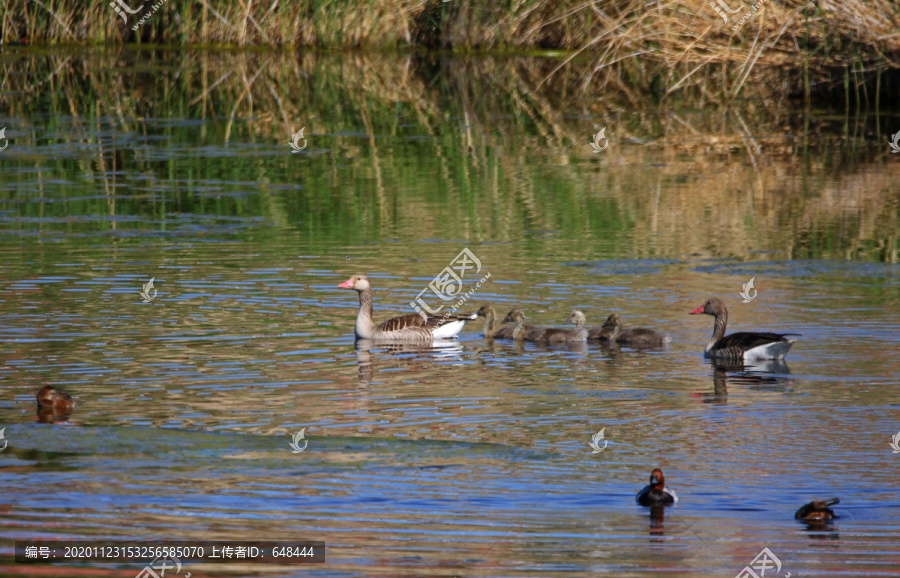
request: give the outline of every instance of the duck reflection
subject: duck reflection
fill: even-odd
[[[802,522],[809,537],[813,540],[838,540],[840,537],[839,533],[832,520],[803,520]]]
[[[462,345],[456,340],[440,340],[436,339],[429,345],[407,343],[385,342],[367,339],[356,340],[356,350],[358,365],[358,377],[360,386],[368,386],[371,382],[377,366],[404,367],[422,366],[434,361],[462,361],[461,355],[463,351]]]
[[[650,536],[662,536],[666,533],[664,532],[665,510],[665,506],[656,506],[650,508],[649,519],[650,519],[649,532]]]

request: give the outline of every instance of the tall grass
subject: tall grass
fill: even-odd
[[[28,36],[33,43],[147,43],[177,45],[269,46],[287,48],[317,47],[440,48],[461,51],[520,51],[547,49],[568,51],[567,59],[585,59],[592,63],[578,81],[596,90],[646,91],[664,99],[684,87],[718,77],[715,99],[726,101],[739,96],[747,82],[759,81],[758,72],[769,73],[769,81],[797,83],[799,91],[834,84],[834,68],[845,69],[849,58],[857,59],[863,81],[888,68],[900,68],[900,3],[889,0],[817,0],[813,2],[770,0],[736,32],[729,27],[741,14],[725,25],[706,0],[448,0],[299,0],[170,0],[135,32],[132,27],[153,3],[147,0],[128,0],[132,8],[145,7],[125,24],[108,3],[94,0],[5,0],[1,26],[7,42]],[[752,0],[724,0],[732,7],[748,11]]]

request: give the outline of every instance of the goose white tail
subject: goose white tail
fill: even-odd
[[[796,340],[786,340],[767,344],[750,349],[744,352],[744,359],[748,361],[755,360],[774,360],[783,359],[787,354]]]
[[[465,324],[465,321],[457,320],[459,321],[450,321],[433,330],[433,337],[437,339],[446,339],[455,338],[462,330]]]

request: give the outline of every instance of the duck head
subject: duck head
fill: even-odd
[[[650,476],[649,485],[655,490],[663,491],[665,486],[665,479],[662,471],[657,468],[652,471]]]
[[[36,394],[36,399],[38,406],[49,406],[53,404],[54,395],[56,392],[53,387],[49,386],[45,386]]]

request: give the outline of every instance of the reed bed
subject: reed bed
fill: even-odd
[[[725,100],[737,97],[747,82],[789,82],[795,91],[808,96],[843,86],[847,92],[886,71],[900,66],[900,3],[895,0],[818,0],[811,2],[780,0],[720,0],[731,12],[727,25],[707,0],[499,0],[304,0],[296,4],[277,0],[168,0],[136,31],[131,28],[146,12],[137,12],[126,24],[108,3],[83,0],[4,0],[2,27],[7,42],[26,37],[33,43],[145,43],[175,45],[265,46],[287,48],[319,47],[438,48],[460,51],[565,50],[565,60],[584,59],[592,64],[577,81],[593,92],[606,89],[647,92],[663,98],[690,84],[703,84],[709,76],[717,77],[719,85],[711,99]],[[153,4],[146,0],[128,0],[129,7],[149,11]],[[549,81],[562,70],[562,63],[542,80]]]

